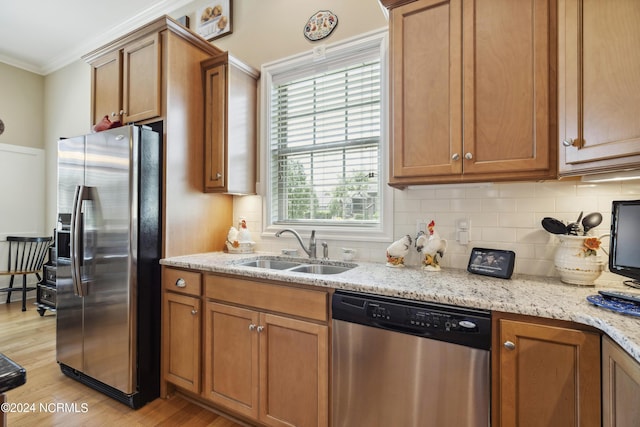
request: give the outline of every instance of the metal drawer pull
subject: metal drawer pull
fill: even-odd
[[[195,309],[192,309],[191,311],[192,315],[195,315],[199,312]]]
[[[458,153],[454,153],[452,156],[452,160],[454,161],[458,161],[460,159],[460,155]]]
[[[176,287],[181,288],[185,288],[187,284],[185,280],[183,278],[179,278],[175,283]]]
[[[252,331],[254,331],[256,327],[256,325],[254,324],[250,324],[249,326],[249,330]]]
[[[574,145],[575,144],[575,140],[573,139],[564,139],[562,143],[565,147],[570,147]]]
[[[260,333],[264,330],[264,326],[258,326],[257,328],[257,332]]]
[[[468,152],[469,153],[466,153],[464,157],[465,157],[466,160],[472,160],[473,158],[473,157],[472,153]]]
[[[508,350],[513,350],[517,347],[516,346],[513,342],[509,341],[507,341],[504,343],[504,347]]]

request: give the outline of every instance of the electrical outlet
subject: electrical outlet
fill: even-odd
[[[456,239],[460,245],[467,245],[470,240],[470,232],[471,222],[469,218],[464,218],[456,220]]]

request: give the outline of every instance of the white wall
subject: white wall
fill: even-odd
[[[45,150],[8,144],[0,144],[0,201],[0,241],[5,239],[6,235],[15,235],[38,236],[44,234],[44,206],[45,194],[44,190],[45,164]],[[0,260],[5,259],[0,256]]]

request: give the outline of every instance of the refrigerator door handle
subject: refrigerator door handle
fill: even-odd
[[[87,288],[86,283],[82,281],[81,258],[81,244],[83,231],[82,222],[82,202],[86,200],[92,200],[92,188],[82,185],[78,185],[75,190],[71,218],[70,231],[71,237],[70,248],[71,274],[75,295],[83,297],[87,295]]]

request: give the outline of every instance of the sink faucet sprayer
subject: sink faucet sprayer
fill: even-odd
[[[315,230],[312,229],[309,244],[309,248],[306,248],[303,242],[301,237],[298,232],[292,229],[287,228],[277,232],[274,236],[279,237],[283,234],[281,233],[287,232],[291,233],[295,236],[303,250],[305,251],[310,258],[316,258],[316,247]]]

